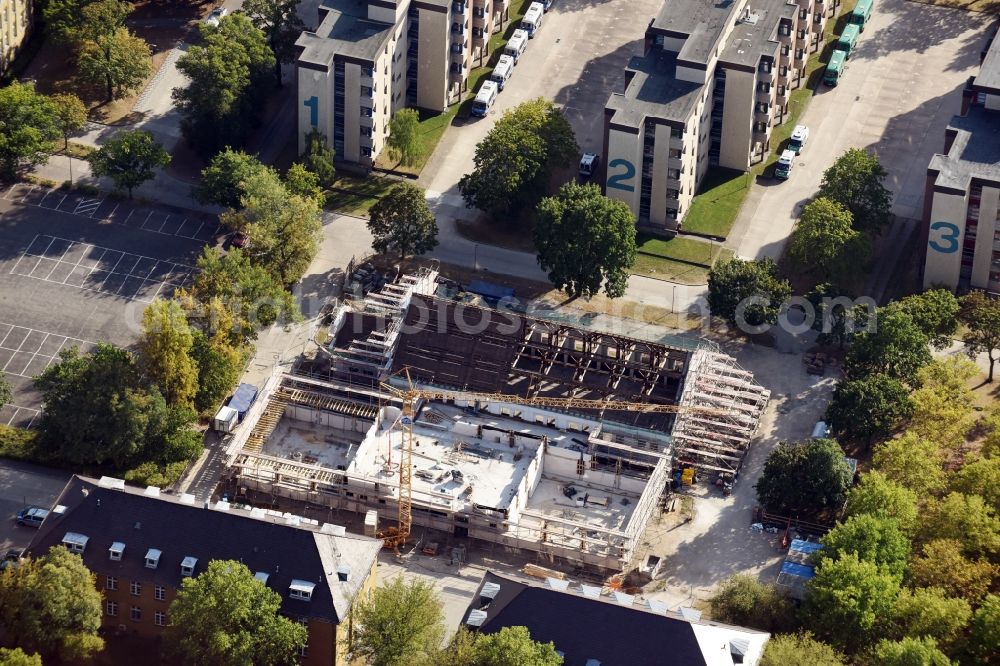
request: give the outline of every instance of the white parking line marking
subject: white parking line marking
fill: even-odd
[[[0,343],[0,350],[12,352],[12,356],[5,365],[4,370],[7,374],[23,377],[31,378],[31,375],[24,374],[36,358],[47,359],[46,367],[54,361],[58,360],[58,354],[67,343],[71,341],[78,345],[94,345],[95,343],[42,330],[12,324],[0,321],[0,326],[9,326],[10,330]],[[7,346],[7,337],[16,329],[26,333],[18,347]],[[43,353],[42,349],[50,338],[54,340],[61,339],[59,346],[54,354]],[[7,369],[15,359],[26,354],[28,358],[19,372],[14,372]],[[41,341],[25,350],[24,345],[33,334],[39,334],[44,336]]]
[[[184,286],[191,278],[192,267],[169,261],[85,243],[80,243],[57,237],[44,235],[38,236],[31,242],[46,238],[51,239],[42,254],[34,254],[26,250],[18,260],[11,272],[15,271],[21,260],[25,257],[37,258],[36,264],[28,274],[17,273],[22,276],[90,291],[119,294],[130,277],[141,281],[142,287],[157,285],[154,295],[148,298],[136,296],[128,297],[144,302],[150,302],[157,297],[164,288],[168,291]],[[79,285],[67,282],[75,275],[83,260],[94,255],[98,251],[102,252]],[[43,258],[57,263],[45,278],[31,275]],[[49,248],[57,241],[68,243],[69,246],[58,259],[47,256]],[[100,263],[108,252],[119,253],[121,256],[110,270],[100,268]],[[174,278],[167,280],[155,280],[150,277],[161,266],[166,269],[164,275],[183,274],[183,278]],[[49,279],[55,269],[60,266],[71,266],[68,274],[61,280]],[[76,262],[65,259],[67,252],[80,246],[84,250]],[[123,276],[118,288],[106,287],[107,283],[113,276]],[[95,273],[107,273],[97,285],[87,283]],[[144,262],[149,262],[150,268],[144,274],[135,270]],[[131,264],[124,260],[131,257]]]

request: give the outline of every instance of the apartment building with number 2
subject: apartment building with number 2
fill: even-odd
[[[710,0],[667,0],[646,30],[643,54],[632,58],[626,70],[624,90],[612,94],[605,108],[604,153],[607,157],[604,184],[607,195],[628,203],[641,228],[656,233],[674,233],[680,228],[696,191],[711,166],[746,171],[770,152],[772,128],[785,120],[791,90],[801,85],[809,53],[820,49],[826,21],[836,10],[836,0],[737,0],[721,3]]]
[[[468,88],[468,78],[472,69],[487,62],[490,36],[500,28],[508,15],[508,0],[323,0],[319,8],[319,27],[302,33],[296,43],[299,50],[297,65],[299,150],[304,150],[306,134],[315,129],[323,134],[339,159],[370,167],[384,148],[392,115],[406,106],[439,113],[459,101]]]

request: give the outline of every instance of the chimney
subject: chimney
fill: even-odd
[[[972,89],[972,84],[975,78],[970,76],[961,94],[961,105],[960,116],[967,116],[970,109],[976,97],[976,91]]]

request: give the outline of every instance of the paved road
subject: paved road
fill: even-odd
[[[8,548],[16,547],[21,548],[26,547],[35,533],[35,528],[17,526],[13,519],[14,515],[26,506],[33,505],[50,509],[70,477],[69,473],[20,462],[0,459],[0,553],[6,552]]]
[[[903,0],[880,1],[841,82],[835,89],[821,86],[801,120],[811,128],[810,144],[797,161],[790,181],[765,181],[754,186],[726,245],[745,258],[779,257],[802,205],[815,195],[824,171],[849,147],[865,148],[877,154],[889,173],[885,185],[895,193],[893,212],[901,218],[919,219],[927,164],[931,156],[943,148],[944,127],[960,106],[960,90],[968,76],[976,72],[989,17],[983,14],[935,7]]]

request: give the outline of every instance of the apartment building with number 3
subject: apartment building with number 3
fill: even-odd
[[[969,79],[962,93],[961,113],[953,118],[946,129],[943,152],[934,156],[929,163],[925,189],[922,232],[925,251],[922,280],[925,288],[943,286],[953,290],[981,289],[1000,294],[1000,41],[994,37],[983,53],[981,69],[978,75]]]
[[[324,134],[339,159],[370,167],[384,148],[392,115],[406,106],[439,113],[459,101],[468,88],[468,78],[472,69],[487,62],[490,36],[500,28],[508,15],[508,0],[323,0],[319,8],[319,27],[302,33],[296,43],[299,50],[297,65],[299,150],[304,150],[306,134],[315,129]]]

